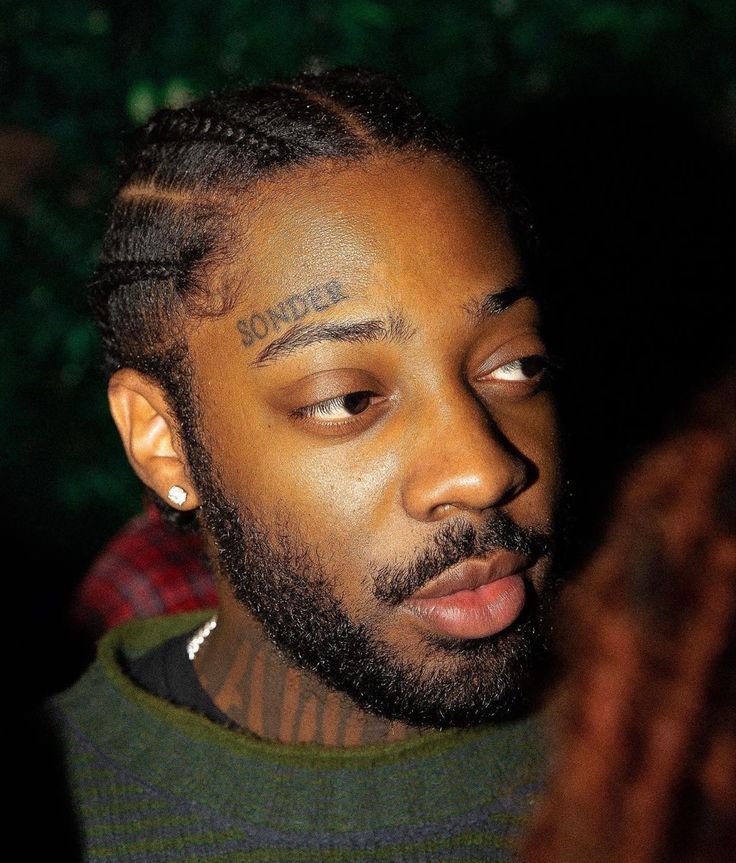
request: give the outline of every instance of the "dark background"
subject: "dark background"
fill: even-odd
[[[88,319],[83,290],[97,257],[120,135],[164,104],[177,106],[211,89],[345,63],[367,64],[394,72],[438,113],[513,158],[537,211],[546,265],[556,302],[553,322],[568,359],[560,397],[569,437],[569,471],[578,488],[576,558],[583,559],[599,534],[612,488],[622,469],[674,421],[694,390],[708,383],[734,351],[734,141],[736,134],[736,5],[724,2],[597,2],[586,0],[385,3],[366,0],[282,0],[268,3],[243,0],[168,0],[5,2],[0,6],[0,187],[3,305],[0,320],[0,462],[5,506],[6,612],[14,622],[12,643],[29,660],[8,683],[25,700],[68,686],[89,658],[91,646],[70,630],[65,618],[76,587],[100,545],[141,506],[141,495],[107,413],[96,335]]]

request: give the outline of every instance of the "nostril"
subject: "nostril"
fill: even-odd
[[[538,472],[530,460],[497,423],[486,414],[480,415],[474,406],[473,414],[444,413],[439,423],[436,417],[427,417],[422,429],[411,441],[411,455],[402,482],[402,504],[406,512],[418,520],[442,520],[458,512],[479,513],[490,508],[508,505],[533,483]],[[468,403],[464,401],[461,407],[468,409]]]
[[[531,461],[517,452],[516,456],[518,467],[518,476],[515,482],[511,483],[505,495],[503,495],[499,503],[503,504],[512,500],[534,483],[539,475],[539,471],[536,465]]]

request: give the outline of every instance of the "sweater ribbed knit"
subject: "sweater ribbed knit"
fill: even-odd
[[[513,851],[540,785],[545,750],[538,720],[528,719],[471,729],[430,732],[400,742],[344,749],[313,744],[289,745],[259,740],[144,691],[124,671],[127,661],[206,620],[211,610],[126,623],[101,638],[96,661],[72,688],[48,700],[46,710],[61,741],[74,808],[86,860],[133,863],[179,863],[328,861],[402,863],[418,861],[512,861]]]

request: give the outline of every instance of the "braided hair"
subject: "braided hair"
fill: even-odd
[[[256,183],[282,170],[326,160],[355,161],[389,151],[444,155],[469,170],[505,214],[509,231],[523,257],[533,237],[524,199],[515,188],[506,164],[489,154],[471,153],[445,126],[425,112],[418,100],[386,75],[362,69],[342,68],[323,73],[301,75],[289,80],[211,95],[180,109],[162,109],[131,135],[121,159],[119,183],[110,212],[99,263],[89,284],[89,299],[102,339],[106,375],[126,366],[146,374],[160,384],[184,431],[192,424],[191,373],[182,328],[187,316],[219,314],[226,308],[226,297],[213,297],[207,289],[207,270],[227,252],[228,223],[232,223],[236,197]],[[188,516],[157,500],[165,516],[182,523]]]

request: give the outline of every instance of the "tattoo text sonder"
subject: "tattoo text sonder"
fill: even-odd
[[[255,312],[247,319],[238,319],[237,326],[244,346],[249,346],[273,333],[278,333],[283,325],[288,325],[304,318],[311,313],[324,311],[342,300],[350,298],[342,290],[341,284],[334,279],[323,285],[311,288],[302,293],[296,293],[261,312]]]

